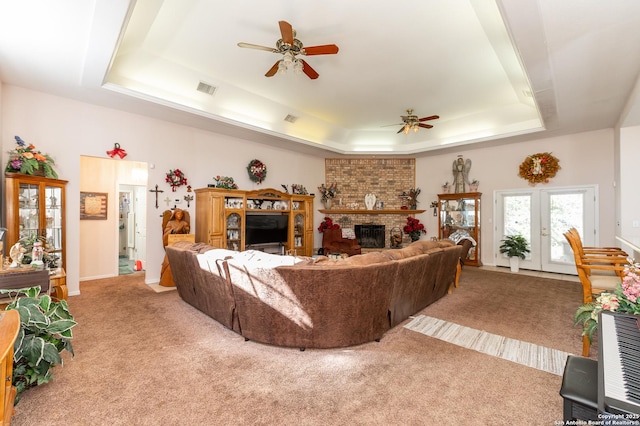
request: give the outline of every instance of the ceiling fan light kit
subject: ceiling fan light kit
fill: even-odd
[[[412,129],[416,134],[419,128],[425,128],[429,129],[433,127],[433,125],[422,123],[425,121],[439,119],[439,115],[434,115],[426,117],[420,118],[416,115],[413,114],[413,109],[407,109],[407,116],[401,116],[403,123],[403,127],[396,133],[401,133],[408,134]]]
[[[267,77],[272,77],[277,73],[281,74],[286,73],[288,69],[292,69],[297,73],[303,73],[312,79],[317,79],[319,75],[307,62],[295,55],[302,55],[306,56],[330,54],[337,54],[339,50],[338,46],[334,44],[314,46],[305,48],[300,40],[295,38],[295,32],[290,24],[285,21],[279,21],[279,25],[282,38],[276,42],[276,47],[272,48],[243,42],[238,43],[238,47],[269,51],[283,55],[283,59],[277,61],[265,75]]]

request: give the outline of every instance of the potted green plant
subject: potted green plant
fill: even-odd
[[[519,261],[520,259],[524,260],[526,256],[530,251],[527,240],[520,234],[515,235],[509,235],[504,238],[499,248],[500,253],[504,254],[509,258],[511,271],[514,272],[519,272]]]
[[[29,388],[46,383],[54,377],[51,370],[55,365],[64,363],[60,355],[64,349],[74,356],[71,340],[72,336],[72,328],[77,324],[69,310],[66,300],[53,301],[48,294],[41,294],[41,287],[36,287],[14,290],[4,289],[0,290],[1,294],[8,294],[13,298],[4,310],[16,309],[19,313],[21,325],[14,347],[13,385],[16,386],[17,392],[15,403],[19,402],[22,393]]]

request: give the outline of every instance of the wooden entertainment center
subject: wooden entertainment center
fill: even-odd
[[[238,251],[242,251],[253,248],[258,250],[265,245],[279,245],[284,253],[302,256],[312,256],[314,232],[313,215],[313,195],[290,194],[270,188],[250,191],[209,188],[195,189],[196,197],[196,242],[203,242],[215,247]],[[249,226],[267,226],[253,233],[253,228],[247,228],[249,219]]]

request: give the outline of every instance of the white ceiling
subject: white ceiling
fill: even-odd
[[[0,80],[6,83],[160,118],[226,134],[312,153],[396,155],[426,153],[472,143],[505,143],[616,126],[640,73],[640,1],[629,0],[406,0],[401,3],[378,0],[271,1],[169,0],[56,0],[0,0]],[[335,44],[341,49],[336,55],[306,56],[305,60],[321,75],[316,80],[291,72],[269,78],[263,76],[282,55],[266,51],[239,48],[238,41],[273,47],[280,37],[279,20],[291,22],[304,46]],[[397,133],[409,107],[420,117],[439,114],[440,119],[428,122],[435,127],[408,134]],[[217,87],[213,97],[195,90],[200,81]],[[284,120],[287,114],[298,117],[294,124]]]

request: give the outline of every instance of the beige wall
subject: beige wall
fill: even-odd
[[[148,185],[151,189],[157,184],[165,192],[159,195],[160,200],[168,196],[183,199],[187,189],[183,187],[173,194],[164,177],[170,169],[179,168],[185,172],[193,189],[213,183],[213,175],[231,175],[242,189],[265,187],[280,188],[281,184],[300,183],[311,190],[324,181],[324,159],[290,152],[284,149],[267,146],[125,112],[88,104],[4,84],[2,88],[2,145],[0,157],[4,166],[4,154],[14,147],[14,135],[18,135],[54,158],[59,177],[69,181],[67,188],[67,280],[70,294],[79,294],[81,279],[104,275],[109,267],[101,264],[109,259],[80,253],[90,249],[80,241],[79,198],[81,179],[81,155],[102,158],[114,163],[120,160],[108,159],[106,151],[113,149],[114,143],[119,143],[128,153],[126,160],[143,162],[149,165]],[[164,255],[161,236],[161,219],[160,215],[167,205],[163,203],[155,210],[155,198],[150,192],[147,201],[147,244],[146,283],[159,281],[161,263]],[[268,165],[268,176],[264,185],[258,186],[250,181],[245,168],[254,157]],[[93,226],[104,227],[100,242],[106,248],[113,247],[113,271],[117,275],[117,233],[108,234],[116,228],[107,222]],[[89,184],[103,180],[98,170],[89,170],[85,176]],[[191,203],[190,213],[193,217],[195,203]],[[316,209],[321,207],[317,199]]]
[[[589,184],[596,184],[599,188],[599,211],[600,245],[613,245],[615,241],[615,211],[613,129],[608,129],[503,146],[480,149],[461,149],[452,154],[447,154],[418,158],[417,163],[417,186],[422,188],[421,205],[424,206],[435,200],[442,184],[446,181],[452,182],[452,164],[459,153],[472,161],[470,178],[476,178],[480,181],[479,192],[483,193],[481,207],[481,250],[482,262],[489,265],[495,263],[493,249],[493,216],[494,212],[493,191],[498,190],[524,188],[528,187],[529,183],[518,176],[519,166],[528,155],[543,152],[552,152],[560,161],[561,169],[546,187],[558,187]],[[430,211],[418,216],[428,229],[428,236],[437,236],[437,219]]]
[[[638,195],[638,173],[640,154],[640,126],[621,128],[620,135],[620,156],[621,160],[620,173],[620,235],[640,246],[640,198]],[[640,260],[640,253],[636,252],[632,255],[636,260]],[[627,246],[626,249],[629,250],[632,248]]]
[[[90,156],[118,162],[107,158],[106,153],[118,142],[128,153],[127,160],[143,162],[149,165],[148,185],[152,189],[157,183],[165,192],[159,197],[174,196],[181,198],[186,194],[186,188],[172,194],[164,174],[170,169],[179,168],[186,172],[192,188],[205,187],[215,175],[232,175],[242,189],[258,188],[248,177],[245,166],[255,157],[266,163],[269,169],[266,183],[261,186],[279,188],[281,184],[301,183],[312,192],[324,179],[324,158],[311,157],[276,148],[107,108],[100,107],[13,86],[5,85],[0,93],[1,106],[2,164],[6,152],[13,148],[16,134],[55,158],[60,177],[69,180],[67,198],[67,271],[70,294],[79,294],[81,279],[108,274],[109,267],[103,267],[106,257],[90,255],[80,238],[79,193],[87,178],[91,184],[101,179],[97,169],[81,173],[81,156]],[[480,190],[483,194],[482,221],[483,263],[492,264],[492,199],[494,189],[525,188],[528,183],[517,176],[518,166],[528,154],[550,151],[559,158],[562,169],[549,185],[558,186],[598,183],[600,191],[600,243],[609,245],[615,242],[613,131],[603,130],[498,147],[479,149],[465,148],[450,154],[426,155],[416,158],[416,186],[423,189],[419,199],[423,208],[435,199],[442,183],[452,179],[450,166],[458,153],[472,160],[471,176],[480,180]],[[147,202],[147,247],[146,282],[158,282],[163,252],[160,232],[152,232],[161,227],[160,213],[167,207],[163,203],[155,210],[155,197],[150,193]],[[100,230],[103,248],[113,247],[114,266],[117,261],[117,234],[108,235],[115,227],[105,222],[105,231]],[[437,220],[428,211],[418,217],[427,225],[429,237],[436,235]],[[316,210],[314,218],[316,229],[323,217]],[[321,203],[316,196],[315,209],[321,209]],[[316,232],[316,248],[319,244],[320,234]],[[192,202],[190,212],[196,211]]]

